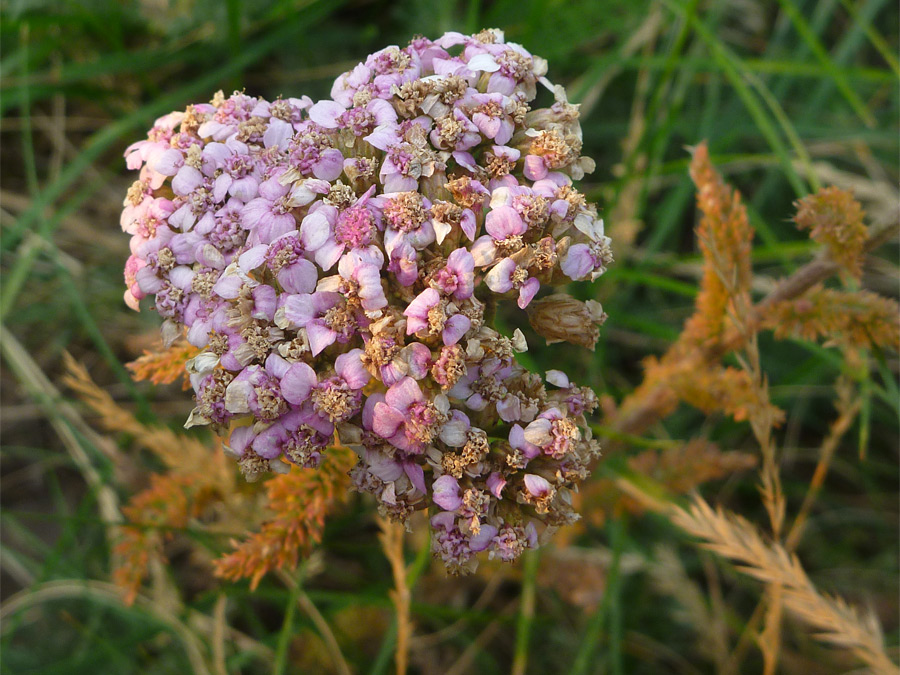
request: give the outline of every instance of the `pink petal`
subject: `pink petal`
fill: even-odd
[[[244,272],[249,272],[256,269],[262,265],[265,260],[266,253],[269,247],[265,244],[260,244],[244,252],[238,259],[238,267]]]
[[[476,72],[481,71],[493,73],[500,69],[500,65],[496,61],[492,55],[488,53],[482,53],[470,58],[466,65],[468,69]]]
[[[290,368],[292,364],[276,353],[272,352],[266,357],[265,366],[266,371],[275,377],[281,379]]]
[[[223,201],[229,190],[233,182],[233,178],[227,174],[222,174],[215,179],[213,186],[213,200],[218,203]]]
[[[397,120],[397,113],[391,104],[387,101],[383,99],[374,99],[367,104],[366,108],[367,112],[371,113],[375,118],[376,125],[380,126],[386,124],[395,123]]]
[[[425,494],[427,494],[427,490],[424,477],[423,467],[413,462],[403,462],[403,469],[410,481],[416,489]]]
[[[440,477],[433,484],[433,502],[446,511],[454,511],[461,506],[462,500],[459,495],[459,485],[457,479],[448,474]]]
[[[464,209],[460,223],[461,229],[471,242],[475,239],[476,226],[476,222],[474,214],[470,209]]]
[[[507,482],[500,472],[492,472],[487,481],[487,487],[493,495],[499,499],[501,499],[502,491]]]
[[[315,251],[321,247],[329,238],[331,234],[331,224],[324,209],[319,209],[303,218],[300,228],[301,241],[306,250],[311,251]]]
[[[244,282],[240,276],[236,275],[224,275],[217,281],[213,287],[213,291],[222,298],[227,299],[236,299]]]
[[[512,289],[512,275],[515,271],[516,267],[515,261],[510,258],[505,258],[495,266],[485,275],[484,280],[487,286],[493,291],[497,293],[505,293]]]
[[[509,435],[509,439],[511,447],[522,450],[524,456],[528,459],[533,459],[541,454],[541,449],[536,445],[526,440],[524,429],[518,424],[514,424]]]
[[[244,205],[241,209],[241,214],[242,224],[244,228],[250,230],[255,228],[263,218],[271,214],[271,202],[264,198],[256,198]]]
[[[524,479],[525,488],[532,496],[540,498],[549,494],[551,490],[550,483],[543,477],[533,474],[525,474]]]
[[[165,176],[173,176],[177,174],[179,169],[183,166],[184,160],[184,156],[182,151],[172,148],[161,153],[154,158],[153,166],[151,168]]]
[[[534,155],[527,155],[525,159],[524,168],[523,172],[526,178],[533,181],[542,180],[547,177],[548,171],[546,165],[542,157]]]
[[[491,544],[493,539],[498,534],[498,529],[492,525],[482,524],[478,534],[471,537],[469,541],[469,546],[472,551],[477,552],[483,551]]]
[[[313,173],[315,177],[321,180],[330,181],[336,180],[343,172],[343,167],[344,157],[340,150],[334,149],[328,149],[323,152],[319,161],[313,166]]]
[[[252,426],[244,426],[235,428],[230,437],[228,444],[231,450],[240,455],[242,455],[247,447],[249,447],[254,438],[254,434]]]
[[[445,345],[452,345],[457,343],[471,327],[471,320],[463,314],[456,314],[451,317],[447,321],[442,332],[442,338]]]
[[[374,432],[383,438],[388,439],[392,438],[397,432],[400,426],[404,423],[405,419],[404,415],[399,411],[384,402],[378,402],[374,407],[374,416],[372,424],[372,428]]]
[[[501,146],[504,145],[511,140],[514,129],[514,125],[507,117],[501,120],[500,128],[494,136],[494,141]],[[518,161],[518,156],[512,157],[513,161]],[[516,156],[519,153],[516,150]]]
[[[308,112],[310,119],[317,124],[328,129],[334,129],[338,127],[337,118],[344,113],[346,109],[338,103],[328,100],[324,100],[318,102],[311,107]]]
[[[544,446],[551,442],[552,438],[551,433],[552,424],[550,420],[545,418],[540,418],[527,425],[523,435],[526,441],[537,446]]]
[[[173,192],[178,195],[183,196],[187,195],[203,183],[203,177],[199,170],[190,166],[182,166],[171,183]]]
[[[273,459],[278,457],[281,453],[281,448],[284,441],[284,430],[277,424],[259,433],[253,442],[252,447],[254,451],[260,456],[267,459]]]
[[[330,238],[315,250],[315,259],[317,264],[321,267],[323,271],[329,271],[340,258],[344,250],[344,246],[337,243],[333,238]]]
[[[252,318],[261,320],[272,321],[277,307],[277,293],[274,287],[266,285],[259,285],[253,289],[251,293],[254,304],[253,310],[251,314]]]
[[[429,310],[438,304],[440,300],[440,296],[437,290],[432,288],[428,288],[421,293],[412,301],[404,312],[404,315],[408,317],[407,322],[407,335],[410,335],[427,326],[427,317]]]
[[[521,403],[518,397],[510,395],[495,405],[500,418],[507,422],[513,422],[521,418]]]
[[[282,150],[285,150],[293,134],[293,130],[292,126],[283,120],[276,118],[270,118],[269,125],[263,136],[263,143],[266,148],[277,147]]]
[[[482,113],[474,113],[472,120],[479,129],[487,138],[494,139],[501,129],[502,122],[500,118],[496,117],[491,117]]]
[[[317,321],[313,321],[306,325],[308,339],[312,355],[317,355],[336,340],[337,334],[333,331]]]
[[[282,269],[277,275],[278,282],[287,293],[295,294],[304,293],[311,293],[315,290],[317,279],[317,271],[315,265],[307,260],[303,259],[299,259],[294,263]]]
[[[585,244],[575,244],[569,248],[564,259],[561,261],[560,266],[563,272],[570,278],[574,280],[578,280],[583,278],[589,274],[593,269],[594,265],[589,246]]]
[[[233,181],[228,189],[228,193],[243,202],[247,202],[255,198],[258,193],[258,180],[252,176],[247,176]]]
[[[386,151],[393,145],[399,142],[399,138],[394,125],[379,126],[370,134],[364,137],[365,141],[379,150]]]
[[[261,183],[259,187],[259,192],[260,196],[271,202],[279,200],[289,192],[290,186],[283,185],[278,181],[277,177],[274,177]]]
[[[484,235],[476,240],[472,246],[470,251],[472,255],[476,267],[483,267],[488,265],[494,261],[497,251],[493,238],[489,235]]]
[[[503,205],[493,209],[486,215],[485,222],[485,230],[496,240],[503,240],[511,236],[523,234],[527,229],[518,212],[510,206]]]
[[[384,402],[384,394],[380,393],[374,393],[366,398],[363,408],[362,415],[362,421],[364,429],[372,430],[374,419],[374,410],[377,403]]]
[[[424,397],[416,381],[410,377],[407,377],[389,388],[385,396],[386,403],[390,406],[400,411],[406,411],[413,403],[424,401]]]
[[[486,91],[488,93],[500,93],[508,96],[512,94],[515,89],[516,82],[511,78],[499,72],[494,72],[489,79]]]
[[[308,364],[301,362],[292,364],[281,380],[281,390],[283,398],[293,405],[300,405],[307,399],[312,388],[317,384],[317,380],[315,372]]]
[[[407,348],[408,352],[406,358],[409,368],[409,373],[411,377],[418,380],[423,378],[428,374],[431,363],[431,351],[426,345],[416,342],[411,344]]]
[[[522,309],[525,309],[539,290],[540,286],[539,280],[533,277],[527,280],[519,290],[519,298],[517,302],[518,306]]]
[[[294,325],[300,327],[304,327],[312,320],[316,313],[312,294],[299,294],[290,296],[286,299],[284,304],[285,310],[285,317]]]
[[[360,358],[363,353],[361,349],[354,349],[337,357],[335,361],[335,370],[347,383],[352,388],[357,390],[363,388],[372,377],[362,364]]]

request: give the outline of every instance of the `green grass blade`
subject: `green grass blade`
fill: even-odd
[[[114,122],[91,137],[79,155],[61,173],[58,179],[48,186],[31,207],[23,213],[17,225],[5,234],[4,248],[8,249],[19,241],[24,231],[38,221],[45,208],[56,202],[82,175],[86,169],[123,136],[146,124],[156,117],[189,100],[200,92],[208,92],[215,86],[294,38],[300,29],[308,26],[340,6],[340,2],[316,2],[306,8],[303,15],[296,20],[272,31],[267,37],[250,45],[236,58],[194,81]]]
[[[86,187],[79,191],[49,218],[41,223],[38,233],[40,237],[19,247],[13,268],[6,274],[0,297],[0,324],[4,321],[15,304],[17,298],[26,282],[32,266],[41,252],[49,245],[49,236],[60,223],[84,204],[99,188],[104,180],[102,176],[95,179]],[[8,232],[21,228],[21,218]],[[46,192],[33,201],[40,202],[43,198]]]
[[[841,93],[863,122],[870,128],[874,128],[876,124],[875,118],[869,109],[852,88],[843,74],[835,65],[824,46],[812,30],[793,0],[778,0],[780,4],[788,16],[801,37],[829,75]]]
[[[805,174],[813,192],[818,191],[821,187],[813,167],[811,158],[794,126],[776,97],[771,93],[762,80],[752,73],[748,73],[747,77],[775,117],[788,139],[804,168]]]
[[[869,25],[871,20],[881,9],[885,4],[884,0],[869,0],[857,14],[853,22],[849,23],[847,31],[832,51],[832,60],[837,64],[842,65],[851,61],[857,56],[866,37],[865,27]],[[808,98],[807,108],[807,114],[811,116],[818,115],[826,103],[828,96],[834,83],[829,79],[821,82],[812,96]]]
[[[34,196],[38,194],[39,190],[31,123],[31,105],[27,78],[22,81],[19,90],[22,101],[22,122],[21,137],[26,181],[30,195]],[[29,64],[29,47],[30,37],[29,24],[26,22],[21,25],[19,33],[23,58],[22,62],[24,71],[27,75]]]
[[[621,557],[624,546],[624,528],[619,518],[613,517],[608,522],[610,542],[613,552],[612,562],[608,573],[606,589],[601,603],[588,622],[570,671],[571,675],[587,675],[595,664],[594,655],[601,640],[605,624],[612,616],[612,605],[620,602],[616,588],[619,583]],[[610,654],[612,666],[615,672],[621,672],[621,633],[616,640],[610,640],[610,650],[616,654]]]
[[[895,55],[896,51],[896,46],[893,50],[886,41],[872,26],[868,18],[862,15],[851,0],[840,0],[841,4],[846,10],[852,19],[854,23],[862,28],[870,42],[889,66],[897,78],[900,78],[900,63]]]
[[[732,85],[762,134],[780,160],[781,167],[797,196],[804,196],[809,191],[794,169],[792,161],[783,142],[760,104],[744,80],[746,72],[742,72],[740,59],[735,55],[699,20],[694,18],[691,22],[696,32],[712,52],[712,56],[722,67],[726,77]],[[686,9],[676,0],[663,0],[664,4],[679,15],[686,15]]]
[[[293,633],[294,616],[301,587],[300,579],[292,587],[288,596],[286,610],[281,629],[279,633],[277,642],[274,667],[273,665],[273,675],[282,675],[286,672],[289,647]]]

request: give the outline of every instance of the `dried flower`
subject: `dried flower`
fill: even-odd
[[[600,304],[595,301],[582,302],[566,294],[558,293],[537,300],[530,305],[528,312],[528,318],[532,328],[550,344],[561,342],[568,342],[580,345],[593,350],[599,335],[599,328],[606,320],[607,316]]]

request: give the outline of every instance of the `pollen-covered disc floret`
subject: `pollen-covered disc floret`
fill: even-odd
[[[603,310],[558,293],[560,284],[601,276],[613,257],[596,209],[573,185],[594,163],[582,155],[578,107],[546,79],[547,63],[492,29],[470,36],[450,32],[437,40],[416,37],[406,48],[386,47],[335,80],[330,100],[315,102],[306,97],[267,101],[237,92],[159,119],[144,140],[127,149],[127,164],[141,174],[128,192],[120,224],[133,238],[125,271],[127,304],[137,310],[141,297],[154,296],[167,342],[183,337],[201,352],[188,363],[197,403],[187,425],[207,424],[224,437],[248,479],[298,466],[317,467],[337,437],[361,456],[351,474],[356,487],[377,497],[382,513],[404,522],[414,510],[429,510],[434,550],[452,572],[471,571],[480,552],[509,562],[537,544],[539,532],[575,520],[570,494],[599,450],[583,417],[597,405],[595,396],[555,370],[545,380],[519,366],[514,355],[528,348],[520,330],[506,337],[489,325],[498,299],[516,304],[541,336],[593,347]],[[532,110],[540,88],[553,104]]]

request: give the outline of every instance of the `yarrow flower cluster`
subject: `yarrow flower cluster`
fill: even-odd
[[[237,92],[159,119],[144,140],[127,149],[127,165],[141,174],[127,194],[120,225],[133,237],[125,274],[129,307],[150,294],[168,344],[182,336],[202,351],[187,364],[197,403],[186,425],[209,425],[224,437],[248,480],[291,466],[317,467],[337,437],[361,457],[351,473],[355,488],[375,495],[382,513],[404,523],[415,510],[429,510],[433,551],[453,573],[473,570],[479,551],[508,562],[537,545],[538,533],[575,520],[570,495],[599,451],[584,417],[598,404],[595,395],[555,369],[543,378],[520,367],[514,355],[528,347],[521,331],[504,337],[490,325],[497,301],[507,298],[524,310],[539,335],[593,347],[603,315],[600,305],[557,293],[536,299],[540,290],[602,275],[613,256],[595,207],[572,184],[594,165],[583,155],[577,106],[545,78],[547,63],[492,29],[470,36],[453,33],[379,51],[336,80],[329,100],[314,102],[306,97],[267,101]],[[531,109],[541,85],[556,99],[548,108]]]

